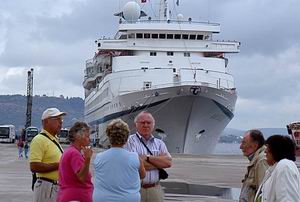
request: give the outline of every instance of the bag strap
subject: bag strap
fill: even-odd
[[[40,133],[40,135],[42,135],[46,137],[50,140],[58,147],[61,152],[62,154],[63,152],[63,151],[61,147],[56,141],[52,139],[44,133]]]
[[[152,152],[150,150],[147,146],[142,140],[136,132],[136,135],[141,142],[145,147],[149,153],[153,156]]]
[[[38,133],[43,136],[44,136],[50,140],[57,146],[61,153],[63,153],[63,151],[59,144],[54,140],[53,140],[48,136],[44,133]],[[37,177],[36,172],[32,172],[32,191],[34,191],[34,186],[37,179]]]

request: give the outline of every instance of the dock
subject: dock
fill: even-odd
[[[226,202],[238,201],[238,197],[241,185],[241,180],[244,174],[248,160],[241,155],[194,155],[172,154],[173,160],[173,167],[166,170],[169,174],[169,178],[166,180],[160,181],[165,191],[165,201],[173,201]],[[32,201],[31,180],[31,173],[29,169],[29,163],[27,159],[23,158],[18,158],[18,150],[16,144],[6,144],[0,143],[0,160],[0,202],[28,202]],[[94,155],[102,151],[98,148],[94,148]],[[297,160],[298,167],[300,164],[300,159]]]

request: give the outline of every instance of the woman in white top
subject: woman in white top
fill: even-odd
[[[294,161],[296,160],[295,155],[295,145],[293,141],[287,136],[277,135],[273,135],[267,139],[266,144],[267,148],[265,152],[266,153],[267,163],[271,166],[266,172],[264,179],[258,190],[254,202],[300,202],[300,178],[299,171]]]

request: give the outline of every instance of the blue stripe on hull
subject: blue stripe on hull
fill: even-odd
[[[111,114],[97,120],[93,121],[88,124],[92,125],[98,125],[103,123],[120,117],[126,115],[139,111],[141,111],[147,108],[151,107],[156,106],[169,100],[170,99],[165,99],[154,103],[152,103],[148,105],[138,107],[127,110],[126,110]],[[230,120],[234,117],[234,114],[229,110],[225,107],[219,103],[213,100],[214,102],[221,110]]]
[[[228,109],[219,103],[214,100],[213,99],[214,102],[222,111],[230,120],[234,117],[234,114]]]
[[[105,116],[104,117],[97,120],[93,121],[88,124],[92,125],[98,125],[106,122],[120,117],[126,115],[139,111],[141,111],[147,108],[149,108],[160,104],[165,102],[169,100],[170,99],[165,99],[160,101],[152,103],[151,104],[138,107],[123,111],[122,111]]]

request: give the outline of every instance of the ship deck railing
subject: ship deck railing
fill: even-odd
[[[100,40],[107,45],[108,44],[113,44],[118,46],[118,49],[116,46],[112,47],[98,47],[98,50],[108,50],[112,51],[114,50],[118,51],[122,50],[126,50],[126,48],[119,48],[121,47],[120,44],[125,44],[128,42],[127,39],[123,39],[106,37],[102,37],[97,40],[101,41]],[[208,44],[204,44],[203,47],[204,48],[207,50],[207,49],[211,49],[211,46],[225,46],[223,45],[232,46],[236,46],[239,50],[240,42],[236,40],[229,40],[211,39],[207,39],[205,40],[198,40],[204,43],[207,43],[207,42],[212,43],[210,46],[210,48]],[[93,63],[92,61],[88,60],[86,62],[86,66],[92,65]],[[158,39],[148,38],[151,40],[170,40],[168,39]],[[150,47],[147,45],[142,46],[141,44],[138,46],[135,47]],[[116,55],[118,56],[112,56],[114,57],[118,57],[121,55]],[[140,39],[139,40],[144,40],[144,38]],[[138,40],[139,39],[133,38],[136,40]],[[114,44],[114,43],[118,43],[119,44]],[[203,49],[202,52],[205,52]],[[197,41],[197,40],[193,40],[193,41]],[[172,40],[174,39],[169,39]]]
[[[152,90],[169,87],[184,86],[191,86],[208,87],[223,90],[232,94],[236,94],[236,89],[237,88],[233,87],[232,88],[221,85],[217,82],[218,83],[213,83],[198,81],[186,81],[182,82],[176,82],[168,83],[153,85],[152,84],[151,88],[147,88],[143,87],[139,89],[133,90],[129,90],[123,91],[119,90],[119,93],[122,94],[130,93],[135,92],[143,91],[148,90]],[[225,79],[224,79],[222,80],[227,80]]]
[[[194,24],[205,25],[220,26],[220,24],[218,23],[213,23],[208,21],[206,22],[197,21],[187,20],[157,20],[149,19],[147,20],[130,21],[121,21],[120,24],[135,24],[152,23],[160,23],[177,24]]]
[[[151,85],[151,89],[155,88],[168,87],[176,86],[181,85],[197,85],[220,89],[227,91],[232,92],[232,89],[235,89],[234,81],[229,79],[223,78],[219,76],[215,75],[207,75],[200,80],[198,79],[191,81],[192,80],[180,81],[174,81],[171,83],[165,83],[161,84]],[[231,74],[227,72],[223,72],[212,70],[200,69],[180,68],[180,70],[200,71],[201,72],[210,73],[208,72],[214,73],[218,73],[227,75],[231,76]],[[152,69],[145,69],[141,68],[143,69],[131,69],[120,71],[118,72],[131,72],[143,70],[143,71],[148,70],[156,70],[156,68]],[[132,92],[134,91],[147,90],[142,87],[135,90],[125,91],[121,91],[124,92]],[[102,79],[108,74],[110,74],[107,72],[102,75]],[[172,68],[159,68],[162,69],[167,69],[174,70],[173,66]],[[84,81],[84,82],[88,79],[91,77],[87,78],[85,76]],[[179,73],[173,73],[175,77]],[[100,81],[97,85],[97,89],[98,88]],[[210,82],[213,81],[215,82]]]

